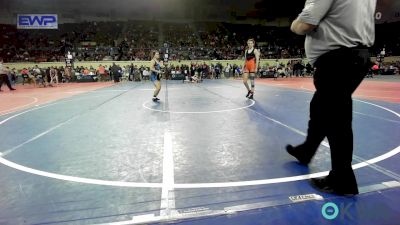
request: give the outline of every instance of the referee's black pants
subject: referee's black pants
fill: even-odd
[[[367,73],[368,69],[371,64],[368,49],[360,47],[361,48],[342,48],[331,51],[319,57],[315,64],[316,69],[314,77],[314,83],[316,90],[310,104],[310,118],[308,126],[308,131],[306,140],[304,144],[308,152],[306,154],[311,158],[315,153],[318,147],[326,136],[330,146],[332,171],[331,169],[328,177],[333,186],[336,190],[353,191],[358,190],[357,183],[353,170],[351,166],[353,153],[352,111],[352,94],[360,84]]]

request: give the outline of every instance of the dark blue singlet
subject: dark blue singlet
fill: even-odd
[[[155,80],[160,80],[159,74],[153,71],[152,70],[150,78],[152,82],[157,81]],[[155,61],[155,65],[154,66],[156,70],[160,70],[161,66],[160,68],[160,64]]]

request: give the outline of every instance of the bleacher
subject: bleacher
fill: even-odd
[[[304,36],[298,36],[291,33],[288,27],[272,27],[259,25],[237,24],[212,22],[180,23],[161,23],[153,21],[126,21],[124,22],[91,22],[60,24],[58,30],[17,30],[15,25],[0,25],[1,32],[0,39],[0,56],[7,62],[63,62],[66,51],[74,52],[76,61],[131,60],[149,60],[149,52],[153,49],[162,49],[166,43],[169,48],[171,60],[207,60],[216,59],[223,60],[242,59],[247,38],[254,38],[264,58],[268,59],[281,58],[300,58],[305,57],[304,48]],[[396,28],[400,23],[377,24],[377,34],[375,46],[372,50],[373,55],[379,53],[380,49],[386,46],[387,55],[400,55],[400,31]]]

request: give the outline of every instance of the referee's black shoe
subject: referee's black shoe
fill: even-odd
[[[357,186],[350,188],[352,187],[340,187],[340,185],[347,185],[342,183],[344,182],[342,181],[333,181],[333,179],[329,176],[325,176],[327,177],[317,178],[312,178],[310,181],[311,186],[318,190],[318,191],[326,193],[338,195],[350,197],[359,194]]]
[[[305,146],[303,145],[301,145],[294,147],[291,145],[287,145],[286,148],[287,152],[298,160],[300,164],[307,165],[310,163],[311,159],[311,157],[307,156],[305,152]]]

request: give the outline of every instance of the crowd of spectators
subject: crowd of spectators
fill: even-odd
[[[18,30],[15,25],[0,25],[0,56],[7,62],[59,62],[65,60],[65,52],[69,50],[73,54],[75,61],[130,61],[149,60],[150,50],[155,49],[165,50],[167,47],[170,60],[205,60],[216,59],[223,60],[242,59],[247,39],[254,38],[263,58],[271,59],[278,58],[301,58],[305,57],[303,45],[304,37],[293,35],[287,27],[270,27],[258,25],[250,25],[210,22],[198,23],[162,23],[151,21],[129,21],[127,22],[87,22],[75,24],[59,24],[59,30]],[[386,47],[386,56],[395,55],[400,55],[400,37],[398,29],[394,29],[399,23],[377,25],[376,47],[372,49],[372,54],[379,54],[381,47]]]

